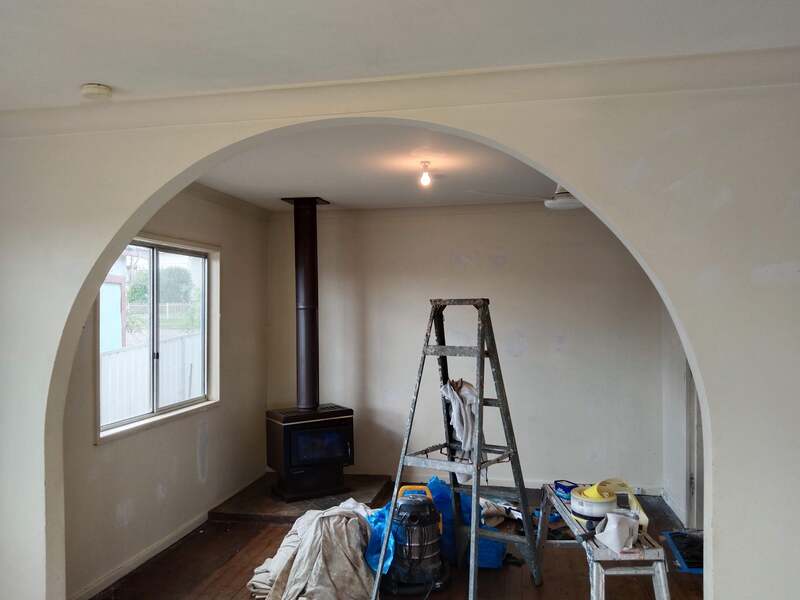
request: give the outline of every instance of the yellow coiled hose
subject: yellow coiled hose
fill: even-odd
[[[635,495],[634,491],[626,481],[618,478],[611,478],[599,482],[585,491],[585,496],[598,498],[607,497],[612,494],[626,493],[628,498],[629,509],[635,512],[639,515],[639,523],[642,530],[647,530],[649,523],[649,519]]]

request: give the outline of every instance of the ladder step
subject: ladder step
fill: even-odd
[[[506,450],[508,451],[503,452],[494,458],[486,460],[481,462],[481,470],[482,470],[489,466],[502,462],[509,460],[514,453],[510,450]]]
[[[489,298],[473,298],[471,299],[431,299],[430,301],[433,306],[450,306],[455,305],[478,306],[489,305]]]
[[[430,453],[438,451],[445,448],[448,444],[439,444],[411,453],[407,454],[404,463],[406,465],[437,469],[457,473],[473,473],[473,468],[471,463],[450,461],[439,459],[434,459],[422,458],[422,454],[426,456]],[[480,471],[492,465],[509,460],[514,455],[513,451],[507,448],[499,446],[494,446],[488,447],[486,444],[483,448],[487,453],[498,454],[493,458],[480,462]],[[420,461],[426,461],[426,464],[421,464]],[[433,464],[438,466],[427,466]]]
[[[432,356],[445,356],[468,357],[479,357],[479,350],[477,346],[454,346],[428,345],[424,349],[424,354]],[[484,352],[484,356],[488,356],[488,352]]]
[[[510,542],[521,545],[527,545],[527,538],[524,536],[497,531],[479,528],[478,533],[479,537],[483,537],[495,540]]]
[[[427,447],[421,450],[413,452],[406,454],[409,456],[416,456],[427,455],[431,453],[436,452],[443,450],[448,447],[447,443],[438,444],[431,446]]]
[[[510,448],[506,446],[487,444],[483,444],[482,449],[484,452],[494,454],[501,454],[510,450]],[[409,455],[415,456],[423,454],[427,454],[447,447],[446,443],[433,446],[417,452],[409,453]],[[459,442],[450,443],[450,447],[455,451],[462,451],[462,446]]]
[[[512,451],[510,447],[490,444],[482,444],[482,450],[488,453],[497,454],[501,454]]]
[[[500,400],[495,398],[484,398],[483,401],[483,405],[486,406],[492,407],[496,407],[500,408],[501,404]]]
[[[408,466],[457,473],[468,474],[472,474],[474,468],[472,464],[443,460],[431,459],[407,455],[403,461],[403,465]]]
[[[482,497],[493,497],[502,498],[510,500],[520,501],[520,496],[518,490],[515,488],[488,486],[479,486],[479,495]],[[471,493],[472,486],[468,484],[456,484],[456,490],[462,492]]]

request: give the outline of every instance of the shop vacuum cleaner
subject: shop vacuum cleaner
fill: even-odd
[[[426,486],[404,486],[399,490],[396,510],[392,522],[395,544],[394,556],[389,572],[381,579],[381,589],[390,595],[422,595],[443,589],[449,581],[449,567],[442,559],[440,551],[441,517],[436,509],[429,490]]]

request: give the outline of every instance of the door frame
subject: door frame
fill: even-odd
[[[686,527],[693,529],[703,529],[704,477],[704,466],[702,421],[699,398],[691,369],[687,360],[685,365],[686,381],[686,444],[686,504]]]

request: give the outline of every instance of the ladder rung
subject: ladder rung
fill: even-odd
[[[500,407],[501,403],[499,399],[493,398],[484,398],[483,400],[483,404],[484,406],[495,407]]]
[[[488,453],[497,454],[501,454],[510,450],[510,448],[506,446],[495,445],[491,444],[482,444],[482,450]],[[422,451],[415,452],[408,454],[414,456],[424,454],[446,448],[447,444],[446,443],[429,447]],[[455,442],[450,444],[450,447],[455,451],[461,451],[462,447],[461,443]]]
[[[473,298],[469,299],[430,299],[431,305],[438,306],[462,305],[473,306],[481,306],[489,304],[489,299],[485,298]]]
[[[527,538],[524,536],[486,529],[480,529],[479,527],[478,532],[479,537],[483,537],[496,540],[510,542],[522,545],[527,545]]]
[[[455,473],[472,474],[474,469],[473,465],[469,463],[463,463],[451,461],[424,458],[417,456],[413,456],[407,455],[403,462],[405,466],[424,468],[433,470],[437,470]]]
[[[510,448],[506,446],[495,445],[489,444],[483,444],[481,449],[486,452],[494,454],[502,454],[510,451]]]
[[[425,355],[440,356],[475,357],[479,356],[479,350],[477,346],[454,346],[428,345],[424,349]],[[485,351],[484,355],[489,355]]]
[[[603,575],[608,576],[653,576],[655,570],[652,564],[650,565],[646,565],[627,567],[605,567],[603,570]]]
[[[511,488],[487,486],[479,486],[479,496],[484,497],[494,497],[507,499],[511,500],[520,501],[520,496],[518,490],[515,488]],[[456,484],[456,491],[462,492],[471,493],[472,486],[468,484]]]
[[[510,459],[514,452],[510,450],[506,450],[506,451],[498,455],[497,457],[481,462],[481,470],[482,470],[491,465],[506,461]]]
[[[416,456],[427,455],[431,453],[437,452],[446,448],[447,448],[447,443],[435,444],[437,445],[430,446],[421,450],[410,453],[408,453],[408,456]]]

